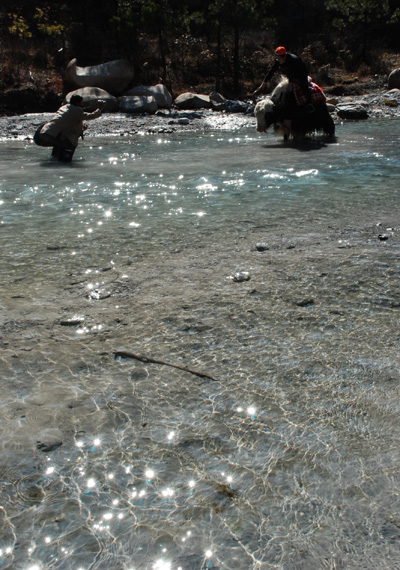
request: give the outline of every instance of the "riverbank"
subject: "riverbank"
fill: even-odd
[[[89,122],[85,137],[112,136],[130,136],[138,133],[155,134],[164,132],[226,130],[234,130],[255,125],[255,120],[253,114],[218,112],[210,110],[182,111],[175,109],[158,111],[155,115],[147,114],[105,113],[99,119]],[[345,106],[358,106],[364,108],[368,114],[368,119],[396,118],[400,117],[400,90],[374,90],[363,95],[327,96],[327,100],[330,105],[330,111],[336,122],[342,120],[338,114],[338,108]],[[30,140],[38,126],[52,117],[53,113],[37,113],[0,117],[0,140],[21,139]]]

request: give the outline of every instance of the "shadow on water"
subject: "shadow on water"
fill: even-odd
[[[50,158],[46,160],[42,160],[38,163],[40,167],[44,168],[55,169],[59,168],[61,169],[66,167],[70,169],[72,168],[74,169],[81,168],[85,166],[84,161],[79,159],[74,161],[68,162],[59,161],[55,159]]]
[[[303,152],[307,152],[327,148],[329,144],[334,144],[338,142],[337,137],[331,137],[324,139],[311,139],[300,142],[292,141],[294,140],[287,141],[275,142],[272,144],[267,143],[262,145],[263,148],[274,149],[280,149],[285,148],[294,149]]]

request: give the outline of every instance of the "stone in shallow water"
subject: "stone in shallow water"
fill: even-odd
[[[307,299],[303,299],[296,302],[296,305],[301,307],[305,307],[314,305],[314,300],[309,298],[305,298]]]
[[[43,452],[50,452],[54,451],[63,444],[62,436],[61,432],[57,429],[50,430],[46,430],[42,432],[39,436],[39,438],[36,442],[36,448]]]
[[[250,276],[248,272],[244,272],[236,272],[232,278],[232,280],[235,282],[242,282],[250,280]]]
[[[64,326],[76,326],[82,324],[85,320],[83,316],[75,315],[73,316],[68,318],[64,318],[60,320],[60,324]]]

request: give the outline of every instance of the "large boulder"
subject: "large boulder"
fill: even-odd
[[[395,88],[400,89],[400,68],[397,68],[390,73],[388,79],[388,87],[389,89],[393,89]]]
[[[125,90],[133,79],[134,73],[133,64],[127,60],[116,60],[98,65],[85,67],[78,67],[76,57],[68,63],[66,71],[66,80],[73,85],[77,87],[98,87],[114,94],[119,94]]]
[[[119,97],[119,108],[121,112],[132,113],[153,113],[157,111],[158,107],[157,103],[153,96],[135,96],[132,95],[128,96],[123,96]]]
[[[208,109],[212,107],[211,101],[209,96],[200,94],[196,94],[187,92],[181,94],[176,98],[174,102],[175,106],[181,109],[189,109],[191,110],[196,109]]]
[[[153,86],[137,86],[130,89],[122,95],[127,96],[152,96],[155,100],[159,108],[166,108],[170,109],[172,105],[173,101],[172,96],[166,87],[162,84],[158,84]]]
[[[117,112],[119,109],[119,103],[118,99],[110,94],[106,91],[102,89],[95,87],[86,87],[84,88],[78,89],[68,93],[65,98],[65,102],[69,102],[73,95],[80,95],[83,99],[83,106],[88,108],[89,110],[93,110],[97,108],[98,100],[104,100],[106,103],[104,109],[105,112]]]

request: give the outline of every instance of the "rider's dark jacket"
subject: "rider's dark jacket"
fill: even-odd
[[[266,75],[264,79],[264,83],[267,83],[278,70],[290,80],[288,81],[297,83],[301,88],[307,98],[307,102],[310,102],[311,96],[308,85],[308,75],[306,67],[302,60],[297,56],[287,52],[285,62],[281,65],[278,60],[275,61],[272,67]]]

